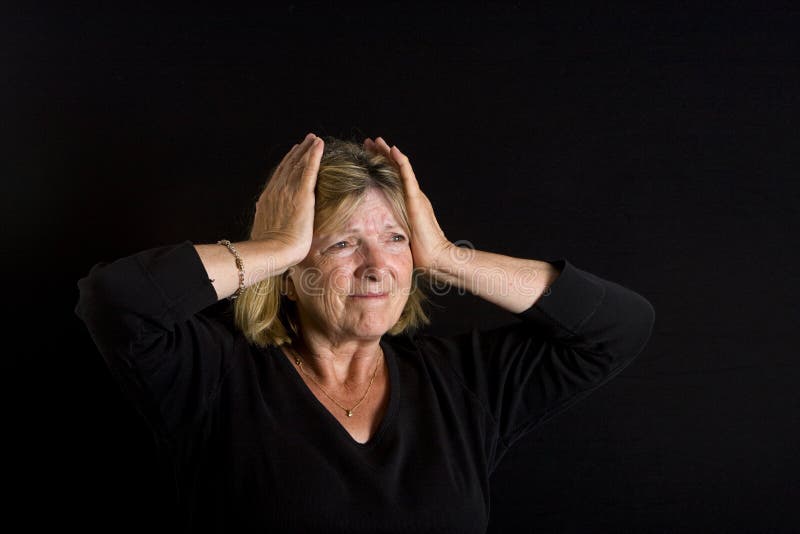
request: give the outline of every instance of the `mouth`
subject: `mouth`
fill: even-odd
[[[366,293],[351,294],[350,297],[354,298],[373,299],[378,299],[388,297],[388,292],[370,292]]]

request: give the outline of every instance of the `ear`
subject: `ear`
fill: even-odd
[[[289,270],[283,274],[281,282],[281,294],[285,295],[289,300],[296,302],[297,300],[297,293],[296,288],[292,279]]]

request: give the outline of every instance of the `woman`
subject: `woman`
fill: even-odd
[[[283,158],[258,200],[250,239],[244,242],[162,247],[94,267],[81,282],[77,310],[118,380],[149,423],[174,478],[181,522],[187,531],[366,532],[484,532],[489,522],[489,476],[515,441],[612,378],[636,357],[649,339],[655,316],[651,303],[633,291],[575,267],[565,259],[550,262],[516,258],[456,247],[444,235],[404,153],[379,138],[358,144],[308,135]],[[520,321],[509,326],[444,338],[421,334],[414,329],[426,323],[418,277],[464,289],[513,313]],[[210,310],[229,299],[234,299],[234,322]]]

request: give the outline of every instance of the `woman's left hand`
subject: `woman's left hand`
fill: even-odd
[[[558,269],[551,263],[544,261],[518,258],[457,246],[446,238],[437,221],[431,203],[421,190],[408,159],[397,147],[388,145],[381,137],[374,139],[366,139],[363,144],[367,150],[382,154],[397,166],[404,186],[406,204],[411,230],[410,242],[415,268],[419,268],[430,278],[438,282],[443,282],[468,291],[478,297],[493,303],[513,313],[520,313],[530,308],[559,275]]]
[[[415,268],[419,268],[426,274],[432,274],[445,266],[455,247],[446,237],[436,219],[432,205],[427,196],[421,191],[408,157],[401,152],[396,146],[389,146],[380,136],[374,140],[367,138],[364,142],[364,147],[369,151],[379,153],[391,161],[398,169],[404,186],[406,206],[411,228],[410,244]]]

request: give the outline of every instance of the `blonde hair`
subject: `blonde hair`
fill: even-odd
[[[382,192],[398,218],[398,222],[408,234],[409,224],[402,182],[397,170],[390,161],[381,155],[368,152],[358,143],[325,137],[325,146],[320,165],[315,191],[315,210],[314,233],[324,232],[342,225],[351,217],[371,188]],[[283,275],[277,275],[261,281],[246,288],[235,302],[234,309],[235,323],[251,343],[262,347],[290,343],[299,337],[299,325],[297,321],[296,304],[280,292],[283,285]],[[392,335],[410,331],[430,322],[422,306],[427,299],[417,283],[419,273],[415,269],[410,294],[399,319],[387,332]]]

